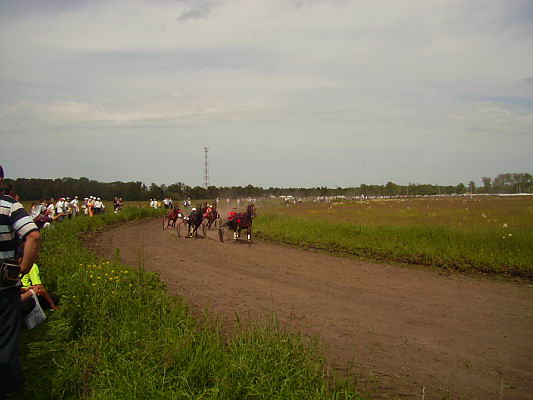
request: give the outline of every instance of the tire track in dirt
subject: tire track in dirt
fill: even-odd
[[[111,259],[119,248],[122,262],[137,266],[141,257],[146,268],[159,272],[162,280],[168,284],[169,292],[182,294],[197,309],[207,309],[231,322],[237,314],[242,323],[269,318],[273,312],[283,324],[293,330],[309,336],[318,335],[325,347],[325,353],[338,371],[361,374],[364,378],[359,383],[376,398],[421,398],[424,389],[425,399],[459,398],[476,399],[533,399],[533,288],[528,285],[455,275],[445,275],[435,272],[323,255],[257,241],[250,247],[244,242],[217,242],[215,231],[209,231],[207,239],[178,238],[175,231],[161,230],[161,220],[142,220],[122,225],[93,238],[90,246]]]

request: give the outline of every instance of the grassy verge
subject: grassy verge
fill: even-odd
[[[291,245],[341,253],[381,260],[387,260],[457,269],[464,271],[478,271],[494,273],[510,274],[533,278],[533,230],[516,231],[511,234],[493,229],[479,229],[468,231],[446,227],[416,226],[392,226],[358,225],[347,223],[334,223],[326,221],[305,219],[281,215],[266,215],[258,218],[254,224],[254,231],[257,237]]]
[[[48,314],[49,318],[40,326],[31,331],[23,330],[21,337],[21,352],[28,387],[21,398],[42,399],[318,399],[361,399],[360,395],[348,383],[327,379],[323,361],[316,345],[305,343],[303,339],[279,329],[275,324],[238,329],[230,338],[223,338],[216,323],[207,319],[199,321],[192,318],[183,299],[172,298],[166,295],[164,286],[156,274],[101,259],[82,247],[78,237],[80,233],[95,230],[106,224],[155,215],[153,210],[131,208],[118,215],[111,214],[93,218],[79,218],[55,226],[44,233],[44,241],[39,261],[44,281],[48,288],[62,295],[59,311]]]

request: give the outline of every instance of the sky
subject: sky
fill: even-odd
[[[0,0],[0,161],[8,178],[27,177],[54,178],[83,176],[106,182],[118,180],[165,184],[181,181],[193,187],[204,183],[204,145],[209,147],[209,184],[214,186],[253,185],[267,187],[358,186],[362,184],[408,183],[455,184],[507,172],[533,172],[533,0],[159,0],[16,0]]]

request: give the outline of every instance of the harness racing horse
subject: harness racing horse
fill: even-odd
[[[163,229],[168,229],[172,227],[175,227],[177,219],[183,217],[179,208],[172,208],[163,218]]]
[[[171,209],[167,214],[167,215],[163,217],[163,229],[177,228],[178,236],[180,237],[181,226],[186,222],[185,218],[181,210],[177,207]]]
[[[220,218],[220,215],[216,209],[216,207],[212,207],[207,210],[208,211],[204,213],[204,217],[206,221],[208,231],[210,229],[213,224],[214,222],[215,228],[217,224],[217,220],[221,219]]]
[[[248,244],[251,245],[252,241],[252,224],[253,218],[257,215],[256,213],[255,204],[248,204],[246,213],[240,213],[234,218],[229,220],[220,227],[218,233],[220,242],[224,242],[224,227],[227,226],[234,231],[233,237],[235,241],[240,237],[241,230],[247,229],[247,236]]]
[[[188,218],[188,237],[192,237],[194,235],[198,238],[198,229],[201,225],[202,227],[204,237],[206,237],[206,229],[204,224],[202,224],[203,219],[203,215],[202,211],[200,207],[192,211]]]

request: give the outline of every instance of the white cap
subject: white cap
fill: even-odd
[[[98,196],[97,200],[101,200]]]
[[[197,209],[196,208],[192,208],[192,211],[196,211]]]

